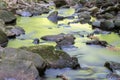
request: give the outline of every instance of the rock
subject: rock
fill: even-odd
[[[78,18],[79,18],[81,23],[86,23],[90,22],[91,17],[89,13],[85,12],[87,13],[84,12],[82,12],[78,14]]]
[[[68,47],[74,44],[75,37],[74,36],[70,34],[65,34],[67,35],[63,35],[65,36],[61,39],[55,42],[57,43],[56,47],[59,49],[62,49],[62,47]]]
[[[107,20],[103,20],[105,21],[101,21],[101,25],[100,23],[101,29],[106,30],[110,30],[114,28],[115,26],[113,22],[114,21]]]
[[[7,36],[0,28],[0,46],[5,47],[7,46],[8,40]]]
[[[109,73],[111,74],[107,74],[106,78],[109,80],[120,80],[120,76],[114,73]]]
[[[98,28],[96,28],[95,30],[94,28],[93,34],[110,34],[112,32],[106,31],[104,31]]]
[[[40,76],[44,75],[44,71],[45,71],[47,65],[43,58],[39,55],[34,53],[19,49],[9,48],[5,48],[1,51],[0,52],[0,57],[3,61],[4,60],[12,61],[10,60],[15,61],[20,61],[18,60],[22,61],[20,60],[25,61],[31,61],[38,71]],[[14,65],[13,65],[14,67],[16,66]]]
[[[95,20],[97,21],[92,22],[92,27],[95,27],[100,28],[101,21]]]
[[[5,24],[15,24],[16,22],[16,18],[13,13],[5,10],[0,10],[0,19],[4,20]]]
[[[0,20],[0,29],[3,31],[5,31],[5,23],[1,18]]]
[[[60,50],[54,50],[56,49],[52,46],[44,45],[39,45],[37,46],[24,47],[21,49],[25,49],[25,50],[33,52],[39,54],[44,60],[48,62],[48,68],[63,68],[68,67],[74,69],[80,68],[80,64],[79,66],[78,61],[76,57],[71,57],[66,53]]]
[[[16,35],[14,36],[20,36],[21,34],[25,34],[25,30],[23,28],[19,27],[16,27],[10,30],[10,31]]]
[[[47,18],[54,23],[57,23],[58,21],[58,12],[56,11],[52,11],[54,12],[51,12]]]
[[[40,80],[40,77],[38,72],[36,68],[31,61],[16,60],[1,60],[0,63],[0,80]]]
[[[105,41],[93,40],[95,41],[87,41],[86,44],[89,45],[99,45],[103,47],[107,47],[108,45],[109,44]]]
[[[15,14],[17,14],[24,17],[31,17],[32,15],[29,11],[25,11],[19,10],[15,12],[17,13]]]
[[[105,62],[104,66],[106,67],[112,72],[116,74],[120,75],[120,63],[112,61],[108,61],[106,62]]]
[[[61,49],[61,47],[66,46],[67,47],[68,45],[68,47],[74,44],[75,37],[73,35],[69,34],[60,34],[56,35],[49,35],[41,37],[41,39],[48,41],[55,41],[57,43],[56,47]]]
[[[0,9],[6,9],[7,7],[7,5],[4,1],[0,1]]]
[[[97,7],[93,7],[88,10],[89,11],[93,14],[98,12],[99,10],[99,8]]]
[[[109,13],[105,13],[103,16],[103,18],[108,19],[113,19],[115,17],[113,15]]]
[[[67,4],[65,0],[54,0],[54,2],[57,8],[59,8]]]
[[[62,38],[63,40],[64,34],[59,34],[57,35],[49,35],[41,37],[42,40],[51,41],[60,41]]]
[[[114,22],[116,29],[120,29],[120,19],[116,19]]]
[[[38,38],[35,38],[33,41],[34,44],[39,44],[39,42],[40,42]]]

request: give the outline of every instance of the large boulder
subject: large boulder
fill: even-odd
[[[39,55],[34,53],[19,49],[9,48],[5,48],[0,51],[0,56],[1,60],[5,60],[12,61],[10,60],[15,61],[20,61],[18,60],[22,61],[20,60],[25,61],[31,61],[38,71],[40,76],[44,75],[44,71],[45,71],[47,65],[43,58]],[[16,65],[17,64],[13,65],[15,68]],[[9,66],[8,67],[9,69]]]
[[[4,20],[5,24],[15,24],[16,22],[16,18],[12,12],[4,10],[0,10],[0,19]]]
[[[36,68],[32,62],[30,61],[16,60],[1,60],[0,63],[0,80],[40,80],[40,77],[38,72]]]
[[[4,47],[7,46],[8,40],[7,36],[0,28],[0,46]]]
[[[52,46],[44,45],[39,45],[41,46],[37,46],[25,47],[21,47],[21,49],[22,49],[36,53],[40,55],[43,59],[47,61],[48,65],[48,68],[63,68],[68,67],[74,69],[80,68],[80,66],[76,57],[71,57],[66,53],[60,50],[54,50],[56,49]]]

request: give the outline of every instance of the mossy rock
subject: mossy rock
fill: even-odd
[[[48,65],[48,68],[63,68],[67,67],[74,68],[74,69],[80,67],[80,64],[79,66],[77,58],[70,57],[66,52],[59,50],[54,50],[56,49],[52,46],[46,45],[39,45],[37,46],[23,47],[20,48],[22,49],[36,53],[40,55],[43,59],[47,61]]]
[[[0,29],[0,46],[5,47],[7,45],[8,41],[7,35]]]
[[[4,10],[0,10],[0,19],[4,20],[5,24],[15,24],[16,22],[16,18],[12,12]]]

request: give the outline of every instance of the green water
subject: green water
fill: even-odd
[[[102,80],[106,79],[105,78],[104,76],[107,74],[106,70],[103,66],[106,61],[112,61],[119,62],[120,60],[120,50],[116,51],[115,51],[105,48],[98,46],[89,46],[84,43],[86,41],[91,39],[85,38],[87,37],[82,38],[79,36],[75,34],[74,36],[76,37],[75,44],[76,47],[79,47],[76,49],[69,49],[65,51],[72,56],[74,56],[78,57],[79,62],[82,66],[86,66],[92,68],[89,70],[76,70],[78,71],[70,70],[66,71],[64,70],[63,72],[60,70],[48,70],[48,73],[47,71],[46,76],[49,77],[45,80],[61,80],[55,78],[55,75],[51,75],[51,73],[62,73],[66,74],[72,80],[73,80],[72,77],[78,78],[85,77],[84,75],[91,73],[91,70],[95,70],[92,75],[88,75],[87,77],[97,78],[101,76]],[[17,24],[19,26],[23,28],[29,36],[29,38],[25,40],[13,39],[15,40],[10,40],[8,44],[8,47],[13,47],[17,48],[23,46],[28,46],[35,45],[32,43],[34,38],[39,38],[45,35],[52,35],[62,33],[69,33],[81,31],[85,31],[89,33],[92,32],[91,26],[87,24],[79,24],[81,23],[74,24],[70,24],[71,27],[64,27],[62,26],[58,28],[58,25],[53,23],[46,18],[48,16],[46,15],[40,15],[42,16],[28,17],[18,17]],[[112,34],[102,35],[95,35],[101,39],[99,40],[104,40],[108,42],[108,43],[113,45],[117,47],[120,47],[120,38],[117,34],[113,33]],[[63,9],[59,10],[59,14],[65,16],[71,15],[74,13],[74,9]],[[43,43],[38,44],[41,45],[46,44],[49,45],[54,45],[55,47],[56,43],[54,42],[47,42],[40,40],[41,42],[45,42]],[[74,21],[72,20],[66,19],[62,21],[57,22],[59,23],[57,24],[66,24],[69,22]]]

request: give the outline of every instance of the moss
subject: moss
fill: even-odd
[[[69,58],[69,55],[68,54],[64,52],[59,50],[55,50],[54,46],[44,45],[37,45],[37,46],[23,47],[19,48],[22,49],[33,52],[38,54],[44,59],[48,61],[52,61],[59,60],[61,58],[66,58],[64,59]]]

